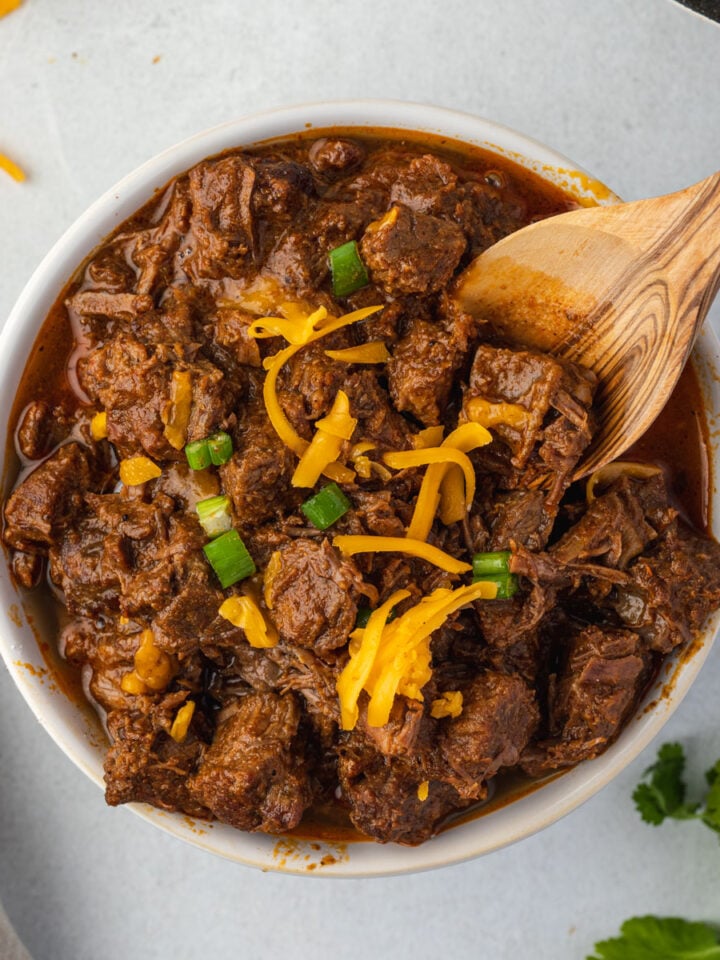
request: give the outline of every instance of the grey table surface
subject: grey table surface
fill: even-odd
[[[678,189],[720,167],[720,28],[665,0],[366,0],[362,3],[225,0],[124,0],[27,0],[0,25],[0,151],[12,155],[30,174],[24,186],[0,177],[0,321],[46,250],[91,200],[146,157],[200,129],[246,112],[314,99],[376,96],[425,101],[476,112],[522,130],[570,156],[629,199]],[[380,957],[578,960],[630,915],[652,912],[720,921],[720,846],[706,830],[693,824],[652,829],[641,824],[629,800],[633,785],[654,754],[654,746],[586,805],[535,837],[478,860],[423,875],[339,882],[260,873],[213,857],[165,835],[125,810],[107,808],[100,792],[65,758],[35,721],[4,670],[0,669],[0,900],[35,960],[192,960],[209,957]],[[720,653],[716,649],[662,737],[684,741],[691,757],[690,779],[699,790],[703,768],[720,755]]]

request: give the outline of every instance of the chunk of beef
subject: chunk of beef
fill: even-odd
[[[545,546],[552,530],[553,518],[547,510],[543,490],[519,490],[495,496],[485,513],[490,530],[490,535],[487,550],[507,550],[512,542],[526,547],[530,550],[542,550]]]
[[[599,755],[617,735],[627,719],[649,676],[649,661],[641,639],[637,634],[624,630],[604,630],[589,625],[570,639],[564,665],[557,676],[551,679],[548,698],[548,737],[530,748],[523,758],[523,768],[532,776],[539,776]]]
[[[315,295],[329,274],[328,254],[333,249],[358,236],[366,223],[372,219],[375,211],[371,198],[360,197],[352,201],[323,201],[315,205],[287,227],[268,256],[266,263],[267,270],[279,279],[282,284],[302,294]]]
[[[285,831],[297,825],[311,801],[311,792],[301,738],[298,733],[301,713],[294,694],[250,693],[238,700],[236,711],[218,726],[213,742],[204,752],[197,771],[188,782],[189,793],[198,804],[211,810],[218,819],[239,829],[272,833]]]
[[[439,736],[440,756],[449,773],[443,775],[464,798],[474,799],[484,795],[483,783],[495,775],[500,768],[516,765],[538,724],[539,714],[533,691],[520,677],[487,671],[474,678],[464,689],[462,712],[457,718],[448,718]]]
[[[190,373],[192,389],[192,403],[187,432],[187,442],[206,436],[215,429],[228,427],[234,398],[233,393],[220,370],[206,360],[189,361],[178,357],[175,351],[160,345],[152,348],[131,337],[119,335],[90,353],[81,371],[82,385],[92,399],[99,403],[107,413],[107,435],[123,458],[143,453],[155,459],[180,459],[185,455],[171,446],[164,434],[172,392],[173,372],[182,371]]]
[[[63,593],[66,605],[72,613],[87,616],[108,610],[119,611],[125,616],[150,615],[163,609],[171,600],[180,584],[192,576],[207,577],[207,565],[202,554],[204,534],[196,518],[183,513],[174,513],[175,505],[169,497],[160,494],[152,504],[118,494],[95,495],[85,494],[86,512],[50,551],[50,574],[53,581]]]
[[[50,457],[34,469],[12,493],[5,505],[5,523],[3,537],[9,546],[32,553],[45,553],[49,547],[57,543],[63,532],[83,509],[83,491],[95,488],[98,482],[88,452],[79,443],[73,442],[62,446]]]
[[[397,511],[398,504],[393,504],[391,490],[368,491],[359,488],[353,492],[353,507],[340,522],[342,526],[342,532],[353,533],[367,533],[378,536],[401,537],[405,536],[405,524]]]
[[[106,801],[110,806],[128,802],[145,802],[166,810],[180,810],[191,816],[208,817],[208,807],[191,795],[188,788],[189,778],[196,768],[200,754],[201,744],[191,731],[182,743],[178,743],[168,734],[176,713],[186,700],[186,691],[178,691],[162,697],[159,702],[139,704],[137,709],[114,710],[109,713],[107,721],[108,731],[112,741],[105,762]]]
[[[626,626],[639,633],[651,649],[664,654],[687,640],[702,627],[708,615],[720,605],[720,547],[715,541],[699,536],[677,522],[671,526],[657,544],[637,558],[627,570],[631,581],[626,585],[619,585],[609,602]]]
[[[102,290],[114,293],[130,292],[134,290],[136,278],[135,272],[122,254],[121,243],[101,250],[91,261],[88,265],[85,278],[87,287],[97,290]],[[149,292],[144,290],[138,292],[142,294]]]
[[[466,241],[461,229],[454,224],[427,214],[413,212],[410,208],[397,204],[380,220],[370,225],[364,234],[361,243],[361,252],[373,281],[392,295],[417,293],[426,294],[438,291],[447,284],[459,263],[466,246]]]
[[[401,169],[391,188],[390,195],[393,204],[401,204],[417,213],[437,215],[451,211],[455,205],[458,178],[450,165],[439,158],[431,155],[425,155],[418,157],[414,157],[406,167]]]
[[[153,299],[148,295],[129,292],[116,293],[94,290],[86,290],[74,294],[66,303],[69,310],[83,317],[92,316],[98,316],[110,319],[128,320],[149,312],[153,307]]]
[[[280,158],[269,157],[254,159],[252,164],[256,175],[256,181],[252,199],[252,209],[258,218],[266,221],[264,225],[266,230],[296,217],[307,206],[308,198],[315,195],[315,187],[312,175],[308,167],[300,163]]]
[[[392,356],[387,365],[389,388],[396,409],[410,413],[426,426],[436,425],[444,421],[457,363],[457,355],[447,334],[436,324],[416,319],[412,324],[408,333],[395,347]]]
[[[358,141],[342,138],[322,138],[315,141],[310,148],[309,159],[315,171],[325,178],[330,179],[353,169],[361,163],[365,155],[365,149]]]
[[[66,439],[70,432],[72,425],[71,419],[60,405],[52,407],[46,401],[38,399],[30,402],[21,415],[17,432],[17,441],[21,454],[29,460],[38,460],[48,455],[52,449]]]
[[[380,383],[376,372],[369,369],[360,369],[347,376],[343,384],[343,388],[349,398],[352,415],[359,420],[353,437],[354,441],[363,440],[375,442],[378,450],[401,450],[410,448],[412,432],[408,423],[391,405],[387,392]]]
[[[199,579],[192,579],[179,591],[152,622],[156,646],[182,659],[202,648],[212,645],[239,645],[245,642],[241,632],[219,615],[218,611],[224,599],[222,591]]]
[[[206,336],[228,349],[238,364],[259,368],[261,364],[261,359],[258,341],[249,335],[248,331],[250,324],[257,318],[239,309],[224,308],[219,310],[204,329]]]
[[[190,231],[184,241],[187,251],[182,261],[182,266],[192,280],[232,278],[242,277],[247,261],[251,262],[254,245],[254,228],[251,204],[256,175],[251,165],[237,154],[214,161],[205,161],[192,168],[189,174],[189,186],[191,206]]]
[[[274,574],[266,588],[267,601],[281,637],[289,642],[313,649],[322,654],[345,645],[354,626],[357,614],[357,601],[363,588],[361,575],[353,561],[342,559],[326,540],[319,542],[297,539],[281,551],[278,571]]]
[[[134,656],[139,644],[139,635],[135,624],[121,624],[115,619],[108,617],[102,626],[95,620],[80,618],[71,621],[63,630],[58,645],[61,654],[72,664],[84,670],[84,681],[93,700],[105,711],[137,709],[138,703],[137,698],[122,689],[122,678],[134,669]]]
[[[358,729],[351,733],[343,735],[338,750],[338,777],[343,801],[348,804],[350,819],[360,831],[380,842],[392,842],[410,845],[422,843],[433,835],[442,819],[453,810],[463,807],[466,803],[450,785],[431,779],[426,765],[420,757],[409,759],[399,756],[385,756]],[[427,799],[421,801],[418,795],[418,787],[429,779]]]
[[[254,527],[276,516],[286,507],[296,504],[300,499],[298,493],[291,487],[291,478],[297,464],[297,458],[289,448],[281,441],[269,420],[261,398],[253,398],[242,412],[235,437],[235,451],[229,461],[219,468],[224,491],[231,497],[236,518],[240,527]]]
[[[609,566],[623,569],[663,532],[675,515],[675,511],[669,507],[662,473],[643,479],[623,475],[615,481],[607,492],[593,500],[582,517],[550,549],[551,556],[564,563],[600,559]]]
[[[189,227],[191,205],[189,188],[187,179],[182,178],[170,186],[160,206],[159,220],[146,228],[130,236],[131,252],[132,261],[140,268],[136,286],[138,294],[155,294],[172,283],[174,271],[174,257],[178,257],[181,263],[188,250],[180,248]]]

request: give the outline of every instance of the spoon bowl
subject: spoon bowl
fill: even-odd
[[[551,353],[592,369],[598,375],[598,432],[575,472],[577,480],[620,456],[646,431],[667,401],[679,377],[720,283],[720,172],[678,193],[631,203],[583,208],[534,223],[492,246],[469,265],[458,282],[455,297],[462,309],[491,323],[500,336],[513,343]]]

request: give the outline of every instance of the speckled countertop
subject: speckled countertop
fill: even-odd
[[[121,4],[84,0],[29,0],[0,24],[0,151],[11,155],[30,172],[24,186],[0,176],[0,322],[36,264],[68,224],[101,192],[147,157],[203,127],[249,111],[311,99],[370,96],[420,100],[476,112],[522,130],[570,156],[629,199],[675,190],[720,168],[720,29],[665,0],[469,0],[366,0],[362,3],[264,0],[126,0]],[[0,900],[35,960],[188,960],[236,958],[429,958],[583,960],[597,938],[612,934],[627,915],[650,912],[720,920],[720,846],[697,824],[651,829],[640,823],[629,798],[654,746],[590,802],[542,833],[480,860],[422,875],[338,882],[262,874],[185,846],[123,810],[106,808],[101,792],[71,764],[40,728],[6,674],[0,668]],[[702,770],[720,755],[720,653],[717,648],[662,737],[684,741],[691,758],[690,780],[699,788]]]

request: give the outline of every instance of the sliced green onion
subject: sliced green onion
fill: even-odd
[[[493,574],[491,573],[473,577],[473,584],[481,581],[494,583],[497,587],[497,593],[495,599],[508,599],[515,595],[519,588],[519,583],[517,575],[508,573],[502,574],[503,573]]]
[[[497,551],[475,554],[472,560],[473,571],[474,577],[478,580],[485,579],[485,574],[493,576],[499,574],[509,574],[509,560],[511,556],[511,551]]]
[[[338,297],[344,297],[367,285],[369,281],[367,271],[359,253],[358,246],[355,241],[350,241],[330,251],[329,257],[332,276],[333,294]]]
[[[233,451],[233,444],[230,435],[223,431],[218,431],[207,437],[207,443],[212,463],[217,466],[225,464],[231,458]]]
[[[231,529],[232,525],[232,518],[230,512],[230,505],[229,496],[219,495],[196,502],[196,509],[201,526],[209,537],[214,538]]]
[[[367,606],[358,607],[355,627],[361,629],[365,629],[372,613],[373,612],[371,608]]]
[[[358,608],[356,619],[355,628],[365,629],[371,615],[374,611],[373,609],[367,606],[362,606]],[[388,623],[394,620],[397,615],[395,607],[388,614],[386,622]]]
[[[192,470],[201,470],[210,466],[212,461],[207,439],[202,439],[188,443],[185,447],[185,452],[188,463]]]
[[[308,520],[318,529],[325,530],[343,516],[351,507],[351,503],[340,489],[336,483],[329,483],[316,494],[303,503],[300,508]]]
[[[256,566],[236,530],[231,529],[204,546],[203,550],[224,589],[256,572]]]

